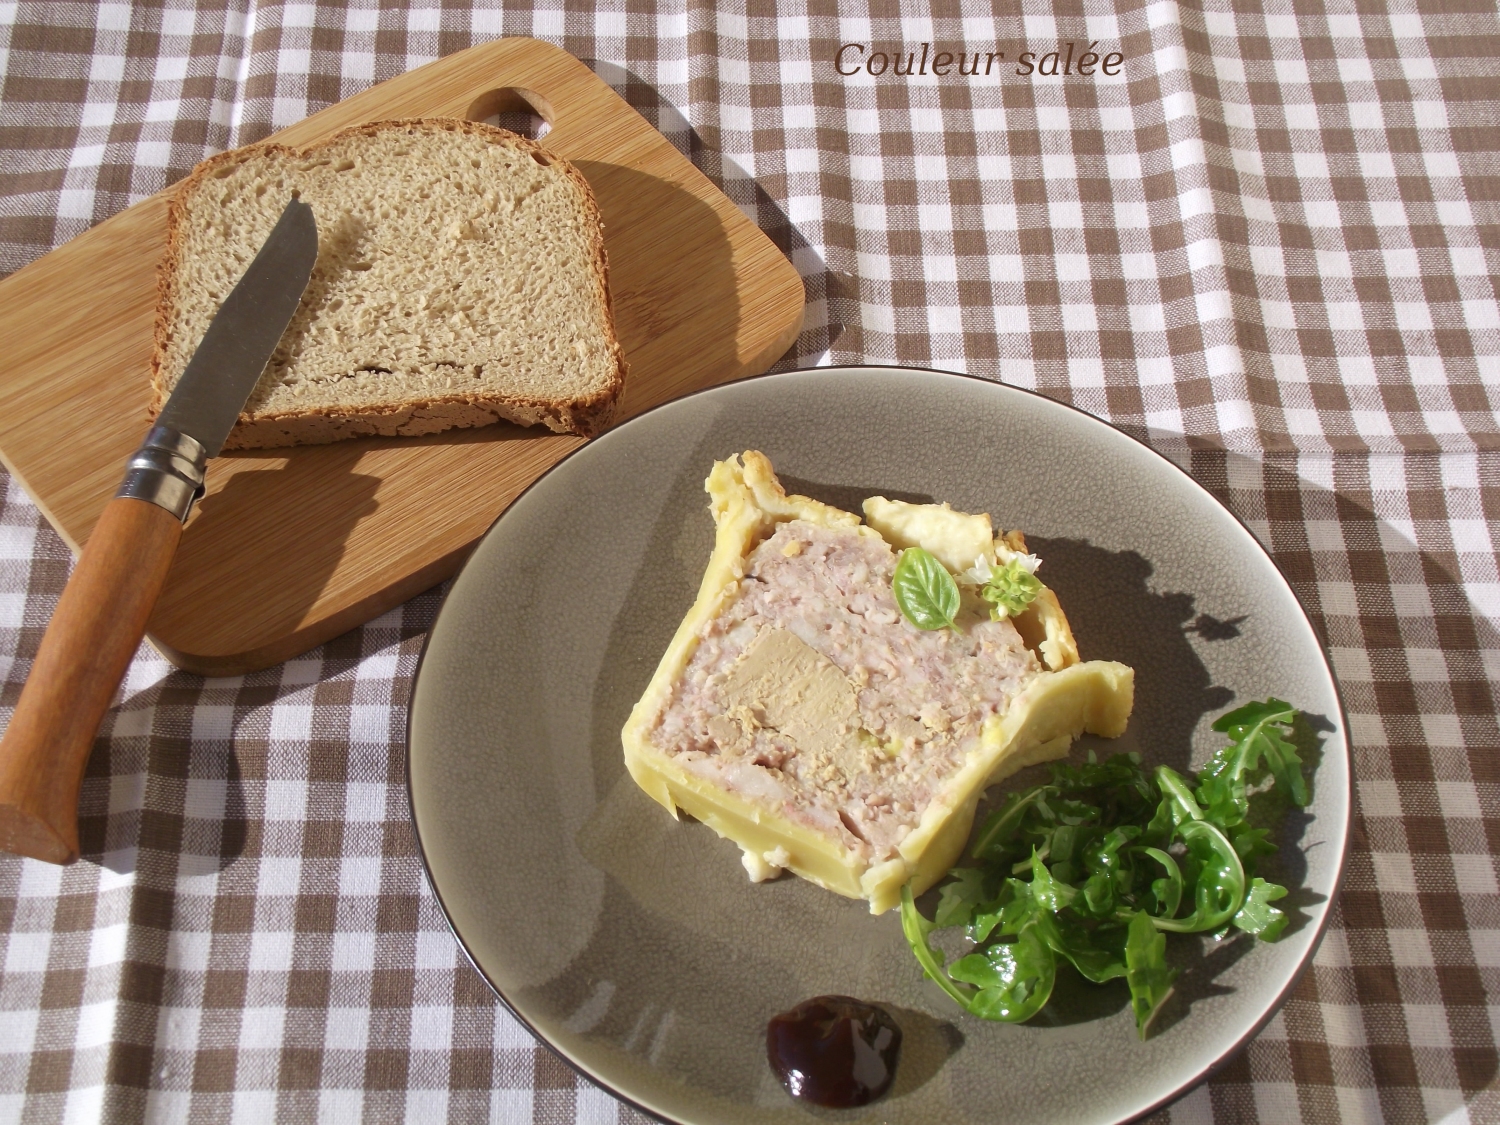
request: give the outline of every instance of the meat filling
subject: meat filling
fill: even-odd
[[[726,789],[829,836],[873,863],[888,859],[917,824],[935,792],[977,746],[986,718],[1001,712],[1042,668],[1009,620],[990,621],[985,603],[966,592],[955,630],[919,631],[902,618],[890,587],[897,554],[878,536],[796,520],[784,523],[748,557],[746,572],[721,613],[703,627],[694,655],[653,727],[652,741],[688,770]]]

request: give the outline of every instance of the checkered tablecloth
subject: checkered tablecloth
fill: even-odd
[[[1500,667],[1500,417],[1500,22],[1493,0],[1124,0],[714,3],[539,0],[534,4],[109,2],[0,3],[0,271],[11,271],[183,175],[204,155],[253,140],[380,80],[497,35],[534,35],[583,57],[769,233],[806,280],[807,328],[781,367],[874,361],[963,370],[1038,390],[1101,416],[1174,458],[1243,518],[1275,555],[1329,646],[1351,720],[1357,814],[1344,888],[1317,960],[1282,1012],[1229,1066],[1152,1120],[1186,1122],[1500,1122],[1500,740],[1494,706]],[[403,724],[416,656],[441,596],[436,590],[307,655],[255,676],[210,681],[178,672],[143,648],[97,743],[82,793],[83,860],[66,869],[0,856],[0,1121],[635,1121],[640,1118],[538,1048],[461,958],[419,868],[404,795]],[[0,490],[0,723],[8,717],[69,567],[69,554],[13,480]],[[1120,56],[1113,75],[1016,74],[1067,47]],[[990,74],[931,73],[939,49],[989,66]],[[927,74],[891,73],[928,45]],[[878,54],[897,66],[840,75]]]

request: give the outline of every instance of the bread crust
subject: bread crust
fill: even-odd
[[[606,387],[585,396],[550,399],[521,395],[462,394],[417,398],[371,408],[343,411],[318,408],[295,412],[243,412],[223,447],[227,450],[329,443],[361,436],[413,436],[508,421],[527,426],[542,424],[554,432],[593,437],[612,423],[624,385],[627,368],[615,328],[602,221],[596,198],[585,178],[570,162],[526,137],[483,123],[451,118],[410,118],[373,122],[346,128],[317,143],[299,148],[266,141],[217,154],[200,162],[178,186],[168,204],[167,246],[157,269],[157,309],[153,327],[152,394],[147,414],[150,420],[157,418],[170,392],[162,374],[177,302],[177,277],[182,248],[182,232],[194,194],[221,168],[268,154],[301,160],[352,136],[373,136],[383,131],[415,127],[468,134],[521,148],[540,163],[555,166],[577,186],[591,221],[589,239],[597,301],[604,307],[607,342],[614,361],[612,379]]]

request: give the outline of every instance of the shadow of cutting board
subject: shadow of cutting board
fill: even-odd
[[[225,454],[210,463],[206,495],[189,523],[147,636],[174,664],[209,676],[247,672],[282,661],[387,610],[453,573],[481,534],[524,488],[582,442],[581,438],[503,424],[414,438],[369,438],[322,446]],[[800,276],[763,233],[637,113],[577,59],[548,44],[518,37],[477,46],[378,85],[274,135],[289,146],[315,142],[346,126],[381,119],[430,116],[485,118],[502,109],[531,107],[551,124],[542,145],[574,161],[595,191],[602,213],[617,328],[629,366],[622,418],[694,389],[763,371],[790,347],[801,328],[804,298]],[[8,351],[0,377],[0,457],[75,552],[83,545],[145,431],[157,264],[165,244],[166,191],[132,207],[0,282],[0,336]]]

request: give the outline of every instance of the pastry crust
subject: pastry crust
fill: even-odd
[[[978,748],[968,752],[958,768],[943,778],[914,826],[890,858],[874,861],[787,814],[762,795],[736,791],[684,766],[683,760],[653,741],[653,734],[710,623],[723,612],[746,573],[746,558],[782,524],[793,520],[880,537],[854,515],[805,497],[785,494],[764,454],[749,450],[740,457],[716,463],[707,481],[717,536],[696,600],[682,621],[622,732],[625,763],[638,786],[675,816],[680,808],[742,847],[752,876],[780,866],[839,894],[867,900],[874,914],[895,906],[905,883],[919,894],[944,876],[963,848],[985,787],[1026,766],[1063,755],[1083,731],[1114,738],[1124,731],[1133,703],[1133,671],[1112,661],[1081,662],[1067,620],[1051,591],[1045,590],[1015,625],[1039,659],[1038,669],[1004,711],[985,720]],[[1024,540],[1013,535],[1000,540],[1007,549],[1024,550]]]
[[[192,218],[194,204],[206,185],[231,173],[235,167],[257,158],[278,157],[290,167],[352,139],[373,138],[392,130],[465,134],[520,150],[539,164],[556,168],[577,189],[582,226],[587,233],[592,299],[603,312],[604,344],[612,362],[606,383],[586,393],[551,396],[504,392],[464,392],[391,396],[389,401],[349,408],[321,406],[298,410],[246,408],[224,446],[226,450],[326,443],[364,435],[415,436],[453,428],[482,426],[503,420],[523,425],[544,425],[557,432],[594,436],[612,422],[624,385],[626,367],[615,329],[600,215],[596,199],[583,175],[565,160],[531,140],[489,125],[459,119],[420,118],[374,122],[341,130],[325,140],[298,149],[267,141],[222,153],[201,162],[179,186],[169,202],[167,247],[158,268],[150,417],[157,417],[179,372],[166,369],[178,317],[185,228]]]

